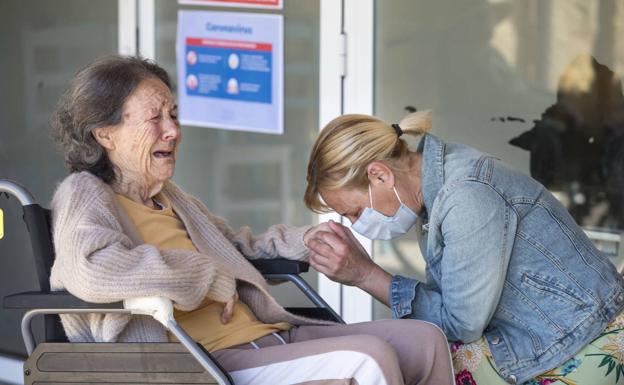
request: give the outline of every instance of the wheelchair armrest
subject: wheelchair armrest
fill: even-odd
[[[253,266],[263,275],[270,274],[290,274],[297,275],[309,271],[309,264],[305,262],[285,259],[279,258],[281,259],[266,259],[250,260]]]
[[[305,317],[319,320],[330,321],[345,324],[341,317],[336,314],[333,310],[329,308],[317,307],[286,307],[285,309],[291,313],[301,316]]]
[[[52,309],[123,309],[123,302],[109,303],[93,303],[85,302],[65,291],[54,291],[52,292],[27,292],[15,294],[4,297],[3,306],[6,309],[39,309],[43,308]]]

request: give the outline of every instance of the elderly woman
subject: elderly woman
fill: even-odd
[[[322,130],[313,148],[308,169],[308,187],[305,198],[307,206],[316,211],[334,210],[351,221],[353,230],[371,239],[391,239],[414,228],[420,237],[420,245],[427,264],[426,282],[390,274],[374,263],[344,226],[331,223],[331,231],[316,232],[307,243],[315,253],[309,257],[311,265],[335,280],[360,287],[391,308],[395,318],[409,318],[429,321],[441,327],[453,344],[457,384],[494,384],[510,383],[549,384],[614,384],[624,380],[624,282],[610,261],[597,250],[561,204],[538,182],[510,168],[499,160],[464,145],[448,144],[426,132],[431,125],[429,112],[418,112],[407,116],[400,124],[389,125],[374,117],[362,115],[347,115],[336,118]],[[415,152],[409,149],[401,134],[424,136]]]
[[[53,124],[71,174],[60,185],[53,199],[53,235],[57,258],[52,269],[51,283],[54,290],[66,290],[86,301],[103,303],[144,296],[161,296],[173,300],[176,320],[190,335],[208,349],[238,384],[293,384],[320,381],[325,384],[448,384],[452,382],[450,358],[443,333],[430,324],[409,320],[340,325],[300,317],[285,311],[269,294],[264,280],[246,259],[282,257],[305,261],[310,254],[304,242],[323,227],[292,228],[282,225],[273,226],[265,234],[254,236],[245,226],[236,232],[208,211],[204,205],[169,180],[173,176],[181,133],[169,78],[164,70],[152,62],[132,57],[107,57],[94,62],[76,75],[58,107]],[[96,315],[65,315],[61,320],[71,342],[155,342],[168,340],[167,332],[156,321],[144,316]]]

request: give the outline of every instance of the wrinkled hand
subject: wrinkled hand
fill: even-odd
[[[330,231],[326,231],[325,228],[314,233],[306,243],[312,252],[309,261],[311,266],[332,280],[348,285],[355,286],[360,286],[366,279],[373,270],[377,267],[367,253],[348,228],[330,220],[327,224]]]
[[[303,240],[305,245],[309,247],[309,241],[315,237],[318,232],[323,231],[328,232],[332,232],[331,228],[330,227],[329,222],[324,222],[322,223],[321,223],[316,226],[310,228],[305,234]]]
[[[237,292],[232,296],[232,297],[225,305],[223,310],[220,316],[220,320],[222,324],[227,324],[231,319],[233,315],[235,306],[239,299],[239,296]]]

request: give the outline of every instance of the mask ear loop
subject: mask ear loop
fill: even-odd
[[[403,205],[403,203],[399,196],[399,195],[395,187],[393,185],[393,190],[395,194],[401,205]]]
[[[372,196],[371,186],[370,182],[368,187],[369,195],[369,201],[371,206],[371,210],[372,208],[374,211]]]

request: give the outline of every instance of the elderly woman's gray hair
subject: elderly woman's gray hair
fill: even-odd
[[[166,71],[153,62],[139,57],[107,56],[97,60],[78,72],[71,81],[70,85],[61,98],[52,117],[51,122],[55,138],[63,150],[66,164],[70,172],[88,171],[110,184],[115,175],[113,166],[108,157],[105,150],[95,139],[92,133],[93,129],[118,124],[123,118],[122,110],[125,101],[143,79],[158,78],[172,91],[171,81]]]

